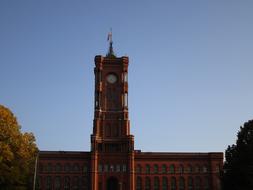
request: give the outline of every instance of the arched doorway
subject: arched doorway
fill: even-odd
[[[119,184],[118,179],[114,177],[110,177],[107,181],[107,190],[119,190]]]

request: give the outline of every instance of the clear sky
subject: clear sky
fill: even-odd
[[[112,26],[113,33],[114,49],[118,57],[128,55],[130,60],[129,71],[129,105],[131,125],[131,132],[135,137],[135,148],[145,151],[191,152],[224,151],[227,146],[235,142],[237,132],[243,123],[253,118],[253,1],[249,0],[238,1],[230,0],[204,0],[156,1],[152,0],[126,1],[76,1],[64,0],[52,1],[0,0],[0,103],[10,108],[17,117],[23,131],[34,132],[40,150],[90,150],[90,135],[92,131],[94,87],[94,76],[93,72],[95,55],[105,55],[108,49],[107,34]]]

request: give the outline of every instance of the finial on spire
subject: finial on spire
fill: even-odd
[[[107,41],[109,41],[109,50],[106,56],[109,57],[116,57],[114,53],[112,43],[113,45],[112,36],[112,28],[111,28],[109,33],[108,34]]]

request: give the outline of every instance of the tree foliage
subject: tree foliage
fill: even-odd
[[[236,144],[231,145],[233,146],[228,146],[228,147],[225,153],[226,160],[224,164],[224,170],[222,178],[223,186],[223,190],[253,190],[253,120],[249,120],[251,121],[246,122],[243,127],[240,127],[240,130],[237,135],[237,139]]]
[[[14,189],[12,190],[19,189],[28,189],[29,179],[31,176],[31,172],[33,172],[35,158],[38,151],[37,147],[35,143],[35,139],[32,133],[22,133],[20,129],[21,129],[14,114],[7,108],[1,105],[0,106],[0,189]]]

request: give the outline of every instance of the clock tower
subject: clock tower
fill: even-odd
[[[95,66],[94,70],[95,78],[94,115],[93,128],[93,132],[91,136],[91,190],[134,190],[134,137],[130,133],[130,124],[128,112],[128,67],[129,61],[128,57],[116,57],[113,51],[111,32],[108,36],[110,41],[109,51],[105,57],[100,55],[95,56]]]

